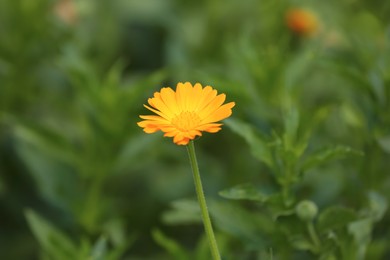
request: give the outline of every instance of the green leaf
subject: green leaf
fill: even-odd
[[[48,255],[54,259],[76,259],[77,251],[76,247],[69,238],[47,221],[32,210],[25,210],[25,216],[30,227],[34,235],[43,249]]]
[[[178,260],[187,260],[192,258],[189,255],[177,242],[172,239],[168,237],[159,230],[155,228],[152,232],[152,235],[157,244],[158,244],[162,247],[168,252],[169,252],[173,259]]]
[[[342,146],[339,145],[331,147],[327,148],[324,148],[308,156],[304,161],[301,167],[302,171],[306,171],[312,168],[331,161],[337,159],[345,157],[351,155],[363,156],[363,153],[361,151],[355,150],[347,146]]]
[[[57,206],[67,210],[69,206],[69,200],[77,197],[76,189],[70,189],[68,188],[77,186],[77,177],[68,165],[75,165],[77,159],[64,138],[58,135],[54,130],[47,127],[38,126],[37,124],[31,124],[27,125],[19,124],[14,126],[15,144],[15,148],[18,155],[28,169],[28,172],[34,180],[41,195]]]
[[[390,154],[390,135],[386,136],[385,136],[377,139],[377,141],[379,145],[382,148],[383,152],[384,150],[385,152]]]
[[[297,142],[294,145],[294,150],[297,156],[297,157],[301,157],[305,151],[309,143],[309,138],[313,135],[313,131],[328,117],[332,109],[331,105],[325,105],[316,109],[309,114],[302,113],[301,116],[302,118],[300,124],[300,130]]]
[[[116,87],[117,87],[120,85],[123,72],[125,68],[125,62],[122,60],[118,60],[113,64],[105,76],[105,77],[104,81],[102,85],[109,88]]]
[[[322,233],[328,231],[345,227],[351,222],[356,220],[357,218],[357,213],[351,209],[339,206],[333,206],[326,209],[319,215],[318,220],[318,226]]]
[[[331,252],[327,252],[322,255],[321,256],[319,259],[320,260],[337,260],[336,256],[332,253]]]
[[[245,139],[249,146],[254,157],[266,164],[267,166],[272,167],[273,163],[271,153],[269,148],[265,140],[263,139],[257,134],[255,129],[250,125],[240,120],[231,118],[226,120],[225,121],[226,125],[232,129],[236,133]]]
[[[172,202],[172,209],[162,214],[162,218],[163,222],[167,224],[189,224],[200,223],[202,222],[200,208],[198,202],[195,200],[186,199],[183,199]]]
[[[294,248],[300,250],[311,250],[311,251],[315,250],[315,248],[312,242],[306,237],[302,235],[297,235],[290,237],[289,241]]]
[[[124,142],[121,150],[116,158],[114,166],[115,170],[119,172],[125,171],[128,167],[133,166],[134,168],[138,164],[144,164],[146,160],[145,159],[145,152],[148,152],[147,148],[153,145],[153,143],[161,136],[155,135],[146,135],[142,133],[138,135],[135,135]]]
[[[283,136],[284,144],[286,150],[295,150],[294,147],[295,143],[296,143],[299,124],[299,113],[296,107],[290,107],[286,114],[284,118],[284,128],[285,132]]]
[[[92,246],[89,238],[85,235],[80,238],[78,246],[78,255],[77,259],[87,259],[89,256],[90,258],[91,250]]]
[[[372,69],[368,75],[368,81],[370,84],[372,88],[372,92],[373,92],[377,100],[380,105],[385,105],[386,101],[386,91],[385,84],[383,79],[383,75],[380,73],[379,73],[377,69]]]
[[[297,53],[295,57],[290,59],[286,67],[284,84],[286,88],[290,93],[297,83],[301,84],[300,82],[302,78],[306,75],[308,70],[310,69],[309,67],[315,60],[315,54],[311,49],[307,49],[307,51]]]
[[[194,258],[197,260],[203,260],[209,258],[210,254],[210,252],[208,240],[207,236],[205,234],[201,236],[196,246],[194,254]],[[218,238],[218,236],[217,235],[216,239],[218,242],[219,250],[222,250],[220,241],[221,242]]]
[[[123,259],[123,255],[129,247],[133,244],[136,239],[136,237],[137,236],[133,235],[129,237],[121,244],[117,245],[107,253],[107,258],[106,256],[105,260],[114,260]],[[111,240],[110,241],[111,243]]]
[[[287,198],[287,200],[282,197],[284,196],[280,193],[278,193],[270,196],[266,202],[267,208],[267,210],[271,213],[272,219],[276,220],[280,217],[284,216],[288,216],[295,215],[295,209],[296,208],[292,207],[295,201],[295,199],[291,196]]]
[[[364,117],[363,117],[358,109],[347,103],[344,103],[340,108],[340,114],[345,122],[352,126],[353,127],[359,128],[364,126]]]
[[[371,234],[373,227],[373,222],[371,219],[367,218],[365,219],[358,220],[354,222],[353,222],[348,225],[348,231],[353,237],[357,247],[356,255],[356,259],[359,260],[363,260],[365,255],[366,249],[371,240]]]
[[[304,222],[300,219],[294,214],[289,214],[291,215],[287,215],[279,216],[276,220],[276,226],[279,231],[289,238],[296,236],[294,235],[302,234],[306,234],[307,232],[307,227],[305,222]]]
[[[70,163],[74,162],[76,158],[70,149],[69,143],[64,137],[59,135],[56,130],[48,127],[44,127],[34,124],[27,125],[18,124],[14,126],[14,133],[19,143],[27,144],[37,148],[42,153],[50,156],[54,160],[65,163]]]
[[[216,227],[237,238],[249,247],[258,248],[265,245],[267,238],[264,234],[272,234],[276,228],[274,223],[270,217],[263,213],[257,213],[251,212],[240,206],[230,203],[212,201],[208,201],[210,214]]]
[[[117,219],[111,218],[110,220],[105,222],[102,232],[103,232],[105,236],[102,236],[101,239],[105,237],[107,238],[107,242],[105,243],[109,245],[109,250],[105,254],[104,260],[116,260],[123,259],[123,255],[132,245],[136,239],[136,235],[132,234],[128,235],[126,229],[125,224],[122,219]],[[96,244],[95,247],[96,249]]]
[[[385,237],[382,238],[373,240],[369,245],[367,249],[366,259],[386,259],[386,257],[385,257],[388,251],[388,239]]]
[[[265,202],[268,198],[269,196],[259,191],[254,185],[250,184],[242,184],[219,192],[219,195],[225,198],[229,199],[240,200],[244,200],[244,199],[248,200],[252,200],[261,202]]]
[[[91,257],[90,255],[91,260],[102,260],[106,259],[107,249],[107,239],[105,236],[101,236],[96,242],[93,247],[91,253]]]
[[[376,222],[382,219],[388,207],[388,203],[386,199],[386,198],[375,192],[370,192],[368,196],[369,196],[369,205],[370,215],[373,219]]]

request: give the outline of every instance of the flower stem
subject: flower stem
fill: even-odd
[[[219,260],[221,259],[212,226],[204,194],[201,180],[195,151],[194,142],[190,141],[188,145],[186,146],[191,164],[195,185],[197,196],[201,211],[204,226],[208,239],[210,247],[211,252],[214,260]]]
[[[315,251],[319,251],[321,244],[316,232],[314,228],[313,221],[312,223],[311,221],[307,223],[307,228],[310,236],[315,247]]]

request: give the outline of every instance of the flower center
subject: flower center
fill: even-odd
[[[201,120],[197,113],[188,111],[184,111],[182,112],[172,119],[172,124],[176,126],[177,128],[178,129],[182,131],[186,131],[194,129],[197,125],[198,126]]]

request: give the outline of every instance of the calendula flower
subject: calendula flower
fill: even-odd
[[[291,9],[287,12],[286,17],[286,21],[288,28],[299,35],[305,36],[309,36],[316,32],[318,29],[318,21],[316,15],[312,12],[308,10],[297,8],[293,9]]]
[[[75,2],[72,0],[59,0],[54,7],[54,11],[58,18],[59,18],[65,23],[71,25],[75,24],[78,18],[77,9],[76,11]]]
[[[142,115],[139,117],[145,120],[137,123],[147,133],[153,133],[159,131],[165,132],[164,137],[173,137],[173,142],[178,145],[186,145],[197,136],[201,136],[203,132],[217,133],[221,128],[221,123],[218,122],[228,117],[232,114],[232,109],[235,105],[234,101],[223,105],[226,97],[226,94],[217,94],[216,90],[209,86],[203,88],[201,84],[197,83],[193,86],[188,82],[184,83],[178,83],[175,92],[171,87],[162,88],[160,92],[155,92],[154,97],[147,100],[149,105],[143,105],[148,109],[157,115]]]

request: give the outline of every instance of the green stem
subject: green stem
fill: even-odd
[[[283,201],[285,205],[288,205],[289,191],[289,184],[285,182],[282,187],[282,191]]]
[[[202,217],[204,226],[208,239],[212,255],[214,260],[219,260],[221,259],[212,226],[204,194],[201,180],[197,161],[196,156],[195,149],[193,141],[190,141],[188,145],[187,144],[187,149],[192,168],[195,185],[198,200],[201,210]]]
[[[101,191],[103,183],[104,180],[102,175],[97,175],[95,179],[88,181],[91,181],[86,198],[86,202],[84,206],[84,211],[82,219],[83,219],[83,223],[86,229],[91,233],[95,231],[98,224],[99,211],[101,206]]]
[[[313,222],[311,221],[307,223],[307,226],[309,234],[312,240],[316,250],[318,252],[320,248],[320,244],[321,244],[316,232],[314,228]]]

